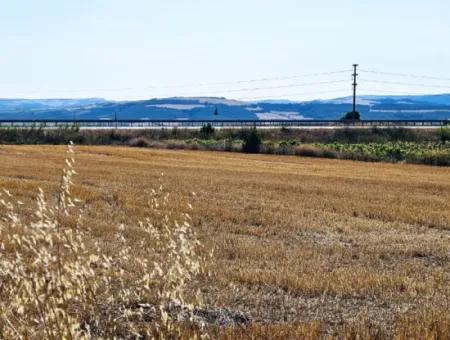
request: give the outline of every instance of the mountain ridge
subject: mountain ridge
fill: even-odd
[[[307,101],[296,101],[281,99],[254,101],[242,101],[220,97],[171,97],[129,101],[114,101],[101,98],[63,99],[0,99],[0,120],[78,119],[144,119],[178,119],[182,120],[197,119],[220,119],[225,120],[250,119],[340,119],[344,114],[352,109],[352,97],[342,97],[331,99],[318,99]],[[366,95],[357,96],[357,109],[361,114],[362,119],[450,119],[450,94],[436,94],[434,95],[401,96]],[[218,115],[213,114],[217,107]]]

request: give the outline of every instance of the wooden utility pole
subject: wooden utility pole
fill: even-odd
[[[353,79],[353,108],[352,112],[355,113],[356,111],[356,95],[357,79],[358,73],[357,75],[357,70],[358,64],[353,64],[353,75],[352,73]]]

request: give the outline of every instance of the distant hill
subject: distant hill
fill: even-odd
[[[118,119],[172,119],[181,120],[204,119],[220,119],[224,120],[243,119],[338,119],[351,109],[352,97],[346,97],[327,100],[316,100],[304,102],[297,102],[286,100],[273,100],[253,102],[246,102],[223,98],[207,97],[192,98],[176,97],[170,98],[118,102],[105,100],[100,98],[76,99],[42,99],[37,100],[19,99],[0,99],[0,119],[22,119],[26,120],[49,119],[114,119],[116,113]],[[439,95],[403,96],[358,96],[358,109],[363,119],[391,119],[395,120],[410,119],[450,119],[450,93]],[[218,116],[213,116],[216,106],[218,110]]]
[[[41,110],[64,109],[70,108],[85,107],[102,103],[106,103],[107,101],[103,99],[99,98],[88,98],[86,99],[0,99],[0,113],[4,113],[22,111],[37,111]]]

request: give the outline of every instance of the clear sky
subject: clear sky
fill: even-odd
[[[361,69],[415,74],[450,78],[450,0],[318,0],[314,1],[294,0],[228,0],[224,1],[204,0],[120,0],[0,0],[0,98],[102,97],[116,99],[132,99],[176,95],[215,95],[236,98],[286,98],[297,99],[334,97],[350,94],[350,72],[323,76],[243,83],[203,85],[198,84],[300,75],[309,73],[350,70],[352,63],[360,63]],[[450,80],[403,78],[361,72],[361,92],[380,94],[376,91],[435,93],[450,92]],[[417,86],[368,82],[363,79],[426,84],[439,87]],[[329,80],[337,83],[323,84]]]

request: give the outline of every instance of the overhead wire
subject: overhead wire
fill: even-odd
[[[338,71],[327,72],[315,73],[309,73],[289,76],[269,77],[251,79],[243,80],[231,81],[215,82],[197,83],[189,84],[175,85],[157,86],[157,88],[173,88],[186,87],[190,87],[199,86],[197,87],[220,85],[227,85],[247,83],[262,82],[272,81],[289,80],[301,78],[314,77],[329,75],[340,74],[349,72],[352,70],[342,70]]]
[[[311,92],[293,93],[289,93],[270,95],[264,96],[248,97],[244,97],[236,98],[236,100],[248,100],[263,99],[268,98],[266,99],[275,98],[282,98],[288,96],[295,96],[314,95],[319,94],[334,93],[348,91],[348,89],[338,89],[334,90],[319,91]]]
[[[51,90],[45,90],[49,92],[60,93],[98,92],[107,92],[126,91],[139,90],[180,88],[191,87],[201,87],[221,85],[227,85],[262,82],[290,80],[295,79],[313,77],[318,77],[322,76],[340,74],[349,72],[349,70],[340,70],[338,71],[316,73],[308,73],[288,76],[270,77],[259,78],[233,81],[211,82],[184,84],[162,85],[163,86],[154,85],[139,87],[106,88],[88,89],[73,89]],[[31,93],[38,93],[42,91],[32,90],[30,91],[23,91],[17,92],[22,94]]]
[[[226,90],[219,91],[217,92],[224,93],[231,93],[242,92],[257,91],[266,90],[291,88],[309,86],[318,85],[322,85],[340,83],[346,82],[349,80],[334,80],[332,81],[315,82],[303,83],[297,83],[285,85],[270,86],[258,87],[245,88]]]
[[[385,90],[368,88],[368,89],[363,87],[361,88],[360,86],[360,91],[374,92],[381,93],[385,93],[402,95],[425,95],[422,93],[413,92],[401,91],[397,91]]]
[[[359,72],[363,72],[380,75],[387,76],[402,77],[411,78],[424,79],[435,80],[450,81],[450,78],[442,77],[430,76],[413,74],[405,73],[399,73],[389,72],[377,71],[365,69],[360,69]]]
[[[352,71],[351,69],[327,72],[309,73],[286,76],[268,77],[230,81],[206,82],[186,84],[176,84],[160,86],[152,85],[148,87],[96,88],[98,89],[77,89],[45,90],[45,92],[62,93],[76,93],[115,92],[120,92],[140,90],[152,90],[152,96],[161,89],[191,88],[190,94],[177,94],[177,96],[210,96],[215,93],[221,94],[283,89],[321,85],[326,85],[343,83],[349,81],[348,79],[341,79],[325,81],[317,81],[286,84],[278,84],[267,86],[244,87],[219,89],[203,89],[208,92],[200,93],[196,92],[199,88],[211,86],[249,84],[261,83],[275,81],[284,81],[312,77],[310,78],[343,74]],[[410,87],[417,87],[446,89],[450,91],[450,85],[440,84],[418,83],[406,82],[402,81],[365,78],[363,77],[358,78],[358,83],[364,85],[359,87],[359,91],[371,91],[381,93],[398,93],[410,95],[420,95],[421,93],[364,88],[365,83],[369,83],[389,85],[400,85]],[[403,73],[386,72],[367,69],[359,69],[360,74],[370,74],[382,76],[412,78],[428,80],[445,81],[450,81],[450,78]],[[236,98],[240,100],[249,99],[258,99],[291,96],[298,96],[342,92],[347,90],[341,89],[328,89],[328,90],[297,93],[289,93],[260,96],[252,96]],[[29,91],[15,92],[20,94],[38,93],[43,92],[41,91]],[[159,95],[160,98],[165,96]],[[172,94],[167,96],[173,96],[173,92]]]
[[[359,79],[360,83],[362,81],[370,83],[386,84],[395,85],[400,85],[416,87],[440,88],[447,89],[450,91],[450,86],[436,85],[420,83],[399,82],[397,81],[386,81],[382,80],[370,79],[361,78]]]

